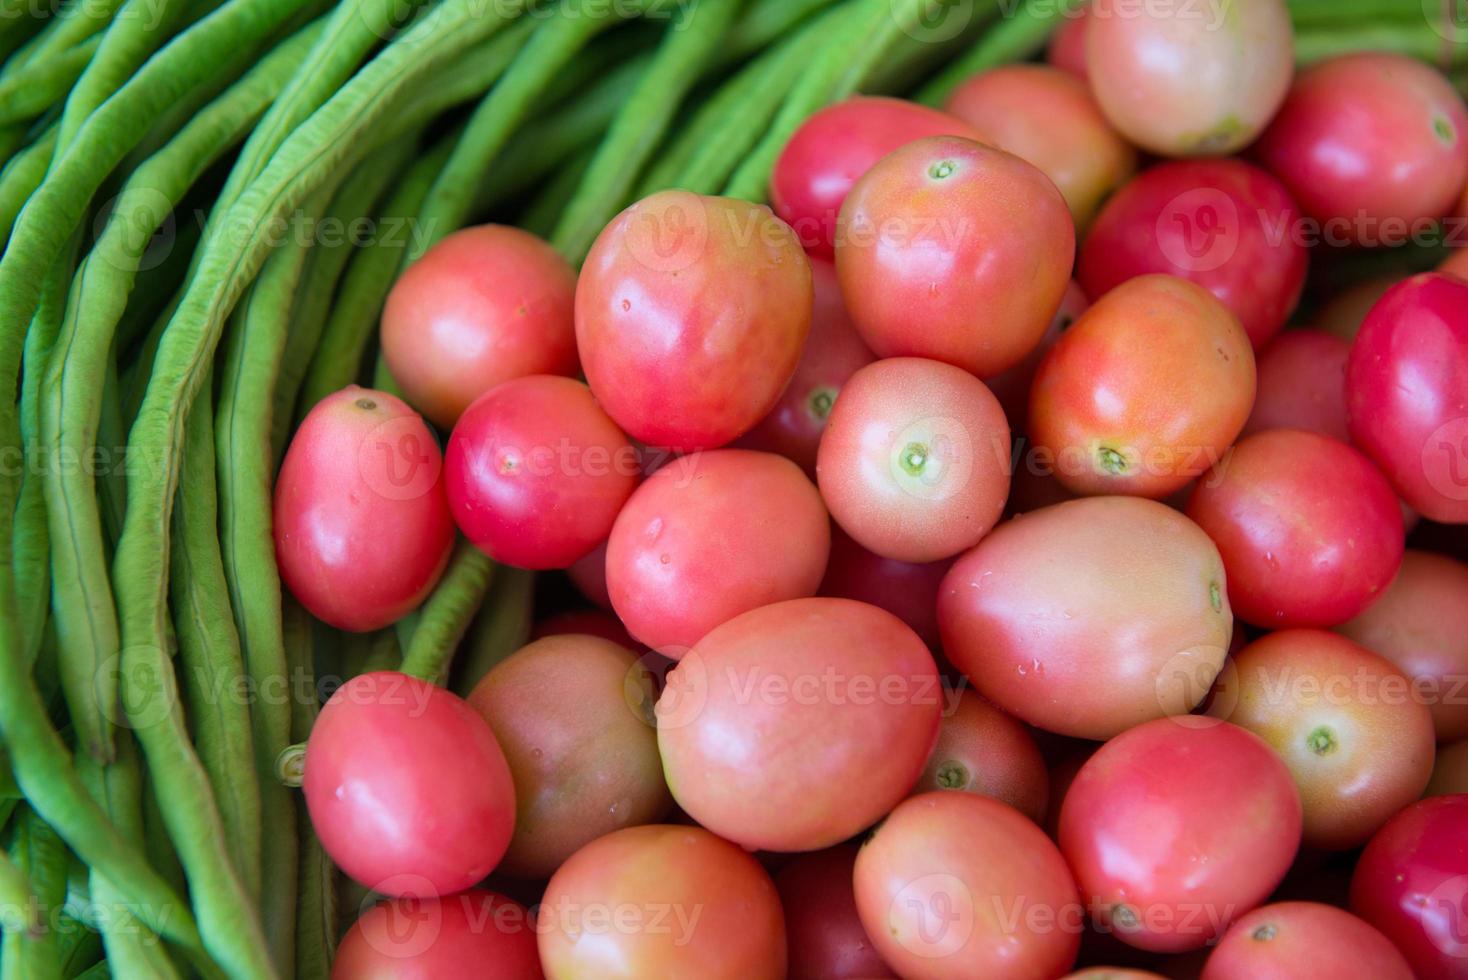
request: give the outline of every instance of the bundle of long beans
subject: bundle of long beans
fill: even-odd
[[[635,197],[666,186],[761,199],[778,149],[808,114],[855,91],[907,92],[934,103],[975,70],[1033,55],[1075,5],[1047,0],[218,0],[76,0],[50,12],[10,0],[0,4],[0,234],[0,656],[1,977],[325,976],[339,929],[333,871],[275,765],[281,752],[307,735],[320,692],[316,677],[388,666],[465,686],[526,636],[531,580],[463,546],[423,609],[394,630],[363,637],[332,633],[282,596],[271,537],[271,482],[293,424],[324,394],[375,375],[374,326],[393,276],[438,239],[474,219],[514,220],[544,235],[576,262],[608,219]],[[1383,46],[1462,69],[1468,30],[1416,0],[1293,0],[1302,59]]]

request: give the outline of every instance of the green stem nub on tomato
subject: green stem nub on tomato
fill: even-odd
[[[1319,726],[1311,731],[1307,737],[1307,746],[1313,754],[1322,756],[1329,754],[1335,750],[1338,744],[1337,738],[1332,729],[1326,726]]]
[[[823,421],[828,418],[837,394],[837,389],[830,387],[822,387],[814,389],[810,394],[808,401],[808,410],[812,418]]]
[[[921,475],[925,469],[930,456],[930,449],[926,444],[914,442],[905,445],[900,455],[900,464],[902,468],[908,475],[916,477]]]
[[[954,761],[948,761],[939,767],[936,778],[937,785],[945,789],[961,789],[969,785],[970,777],[968,771],[961,763]]]
[[[928,173],[931,178],[935,180],[943,180],[953,175],[957,168],[956,161],[946,159],[933,163],[929,168]]]
[[[1113,474],[1123,474],[1127,469],[1127,463],[1123,454],[1113,449],[1102,447],[1098,452],[1099,461],[1102,468],[1107,472]]]

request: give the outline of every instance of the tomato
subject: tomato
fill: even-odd
[[[817,468],[819,488],[831,515],[852,538],[875,554],[905,562],[924,563],[947,559],[978,542],[1001,516],[1009,488],[1010,430],[995,396],[983,383],[963,370],[941,362],[917,358],[892,358],[873,363],[851,376],[833,410],[820,445]]]
[[[926,137],[950,135],[978,138],[978,134],[966,123],[946,113],[901,99],[857,96],[824,108],[807,118],[794,133],[777,159],[771,178],[770,195],[774,212],[795,229],[804,247],[814,256],[832,258],[837,240],[837,216],[851,188],[878,160],[912,141]]]
[[[578,371],[573,316],[576,272],[550,244],[521,229],[496,224],[466,228],[445,237],[405,270],[390,291],[383,310],[380,336],[383,358],[406,400],[444,430],[453,426],[461,413],[479,396],[504,381],[530,375],[573,375]]]
[[[1437,749],[1432,777],[1423,795],[1429,797],[1468,793],[1468,737],[1454,742],[1440,744]]]
[[[981,141],[1025,159],[1050,177],[1065,198],[1077,227],[1085,228],[1104,199],[1136,169],[1137,152],[1109,125],[1084,82],[1059,68],[1033,64],[1014,64],[983,71],[955,89],[945,105],[947,111],[975,126]]]
[[[821,581],[829,552],[829,521],[818,491],[793,462],[771,454],[729,449],[684,457],[655,472],[633,495],[617,518],[607,548],[607,584],[613,606],[632,636],[675,659],[716,626],[748,610],[785,599],[814,595]]]
[[[1013,431],[1021,431],[1026,427],[1029,396],[1035,374],[1044,356],[1062,334],[1089,306],[1089,302],[1078,284],[1072,280],[1066,290],[1060,307],[1038,346],[1016,366],[1000,374],[986,379],[986,383],[999,401]]]
[[[796,462],[814,478],[818,445],[836,397],[852,374],[877,358],[859,337],[845,310],[833,264],[829,260],[813,259],[814,304],[811,331],[795,375],[770,414],[742,439],[742,446],[778,453]]]
[[[615,616],[598,609],[578,609],[557,614],[538,620],[531,632],[531,639],[540,639],[545,637],[582,634],[602,638],[627,649],[634,650],[640,647]]]
[[[1148,971],[1127,968],[1107,967],[1090,967],[1067,975],[1061,980],[1167,980],[1162,975]]]
[[[1155,0],[1139,5],[1131,0],[1095,0],[1084,40],[1088,79],[1100,105],[1114,126],[1137,145],[1164,156],[1210,156],[1227,154],[1248,145],[1262,131],[1286,96],[1293,72],[1293,35],[1284,0],[1235,0],[1226,7],[1200,6],[1190,0]]]
[[[636,451],[579,380],[543,375],[506,381],[477,399],[463,414],[450,437],[444,463],[448,502],[457,526],[474,545],[500,563],[531,569],[564,568],[593,551],[608,535],[621,508],[635,489],[640,473]]]
[[[1247,622],[1270,628],[1337,625],[1359,614],[1391,583],[1402,558],[1404,533],[1400,508],[1391,488],[1370,461],[1352,447],[1317,434],[1294,430],[1269,430],[1241,440],[1210,477],[1198,483],[1186,511],[1217,544],[1227,570],[1229,595],[1236,614]]]
[[[1090,4],[1084,4],[1077,10],[1067,13],[1051,36],[1047,46],[1046,60],[1055,67],[1066,71],[1083,81],[1088,81],[1085,47],[1086,26],[1089,20]]]
[[[897,976],[885,965],[859,919],[853,888],[853,871],[858,849],[853,845],[845,845],[798,856],[782,867],[774,878],[784,911],[792,977],[821,980],[872,980]]]
[[[1257,365],[1258,389],[1252,413],[1244,429],[1245,435],[1270,429],[1288,428],[1310,431],[1344,442],[1349,441],[1345,397],[1345,369],[1351,346],[1349,341],[1321,330],[1297,329],[1281,333],[1259,353]]]
[[[1396,578],[1383,594],[1361,614],[1338,627],[1338,631],[1393,662],[1412,680],[1414,691],[1428,704],[1439,741],[1468,737],[1468,602],[1468,565],[1445,556],[1408,549]]]
[[[1286,766],[1262,740],[1241,728],[1215,720],[1188,716],[1147,722],[1108,741],[1082,767],[1062,802],[1059,842],[1096,919],[1129,944],[1148,950],[1174,952],[1201,948],[1222,933],[1232,919],[1260,904],[1283,878],[1295,856],[1301,833],[1301,802]]]
[[[930,647],[936,647],[939,642],[936,606],[939,587],[952,562],[948,561],[914,564],[881,557],[859,545],[837,526],[832,531],[830,559],[818,595],[857,600],[883,609],[898,617]]]
[[[580,847],[612,830],[662,819],[671,803],[662,773],[652,721],[652,680],[632,652],[608,640],[586,635],[551,636],[531,643],[492,668],[475,687],[468,700],[491,725],[507,759],[514,782],[518,807],[513,836],[501,866],[507,873],[526,878],[545,878]]]
[[[317,618],[339,629],[363,633],[390,625],[418,606],[433,588],[449,558],[455,534],[442,479],[442,456],[430,430],[408,406],[394,396],[352,385],[324,399],[310,411],[292,439],[275,482],[273,513],[275,552],[283,584]]]
[[[468,980],[538,980],[542,977],[532,915],[524,906],[493,892],[477,889],[442,898],[401,898],[376,904],[361,915],[338,944],[331,972],[332,980]]]
[[[705,636],[671,673],[657,709],[659,743],[668,784],[677,803],[702,826],[749,849],[792,851],[819,849],[843,841],[880,819],[915,783],[936,740],[943,697],[933,659],[921,640],[895,617],[875,607],[844,599],[812,598],[767,605],[731,620]]]
[[[1203,698],[1224,661],[1232,626],[1222,562],[1211,540],[1189,520],[1163,504],[1135,498],[1112,497],[1077,500],[1038,510],[1009,521],[955,563],[940,591],[938,611],[944,651],[981,694],[1025,722],[1058,734],[1105,740],[1149,719],[1188,712]]]
[[[1162,163],[1144,171],[1108,200],[1081,249],[1077,276],[1089,296],[1099,297],[1132,277],[1149,273],[1162,273],[1187,279],[1209,290],[1238,317],[1256,350],[1281,330],[1298,303],[1306,278],[1308,250],[1298,233],[1299,211],[1283,185],[1266,171],[1235,158]]]
[[[1414,696],[1407,678],[1386,659],[1336,634],[1319,630],[1286,630],[1266,635],[1240,651],[1220,681],[1209,712],[1255,733],[1269,743],[1289,767],[1301,795],[1304,815],[1303,843],[1312,848],[1343,850],[1363,844],[1382,823],[1421,794],[1430,777],[1435,749],[1431,715]]]
[[[1443,523],[1468,523],[1468,282],[1434,272],[1412,277],[1389,290],[1369,312],[1352,348],[1346,375],[1347,406],[1352,440],[1380,466],[1407,504],[1428,518]]]
[[[1458,247],[1448,253],[1448,257],[1439,265],[1437,271],[1463,279],[1468,280],[1468,247]]]
[[[969,689],[950,693],[950,707],[945,708],[938,740],[913,791],[919,793],[940,790],[957,790],[981,794],[1005,802],[1040,824],[1046,813],[1049,784],[1045,763],[1036,742],[1023,725]]]
[[[1461,98],[1438,70],[1406,55],[1368,51],[1340,55],[1302,70],[1281,110],[1256,147],[1258,158],[1286,184],[1306,214],[1320,223],[1321,239],[1329,244],[1400,245],[1426,222],[1447,214],[1468,179],[1468,114]]]
[[[1031,393],[1029,435],[1055,462],[1055,475],[1068,489],[1085,494],[1125,493],[1162,499],[1205,472],[1234,440],[1249,415],[1255,393],[1255,365],[1249,339],[1231,312],[1209,292],[1190,282],[1163,274],[1133,277],[1097,300],[1057,341],[1040,364]]]
[[[793,232],[765,207],[742,201],[670,190],[657,193],[625,209],[601,232],[583,265],[575,300],[576,337],[587,380],[606,412],[629,434],[648,446],[686,451],[722,446],[749,430],[773,408],[794,372],[811,323],[812,289],[810,267]]]
[[[1064,798],[1080,769],[1102,742],[1077,741],[1072,748],[1052,760],[1048,772],[1048,801],[1043,826],[1048,836],[1058,841],[1059,818]]]
[[[1413,980],[1413,974],[1402,954],[1376,929],[1346,911],[1327,905],[1313,902],[1282,902],[1261,907],[1241,917],[1225,934],[1208,959],[1200,980],[1292,980],[1303,977],[1330,977],[1334,980]]]
[[[1317,311],[1314,322],[1320,330],[1337,336],[1349,342],[1354,340],[1366,316],[1379,299],[1401,279],[1392,277],[1374,277],[1356,283],[1340,291]]]
[[[857,907],[862,921],[884,959],[906,978],[984,977],[988,980],[1055,976],[1070,968],[1076,956],[1084,916],[1075,883],[1059,852],[1038,827],[1014,809],[996,800],[970,793],[928,793],[903,801],[877,829],[857,855],[854,878]]]
[[[1351,910],[1381,931],[1398,947],[1419,977],[1468,978],[1468,795],[1453,795],[1424,800],[1403,810],[1375,834],[1361,855],[1351,883]]]
[[[593,550],[567,567],[566,574],[578,591],[594,605],[609,612],[613,611],[606,581],[606,562],[607,542],[604,541]]]
[[[711,980],[778,980],[786,975],[786,938],[780,901],[770,877],[750,855],[699,827],[656,825],[623,829],[599,838],[573,855],[549,881],[537,918],[541,963],[550,980],[577,977],[613,978],[696,977]]]
[[[345,874],[383,895],[436,898],[469,888],[495,869],[514,831],[516,796],[508,764],[491,728],[469,704],[445,690],[420,679],[389,670],[360,674],[341,685],[325,704],[313,726],[306,747],[303,789],[313,827],[324,848]]]
[[[1016,156],[958,137],[936,137],[915,141],[881,159],[852,189],[841,210],[836,265],[849,312],[862,337],[879,357],[916,356],[948,362],[984,378],[1016,366],[1040,341],[1063,298],[1073,264],[1075,229],[1064,199],[1043,172]]]

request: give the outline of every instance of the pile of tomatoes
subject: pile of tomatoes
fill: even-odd
[[[381,349],[399,394],[350,387],[318,404],[294,439],[278,479],[275,530],[283,581],[316,617],[348,631],[385,628],[417,608],[442,574],[458,534],[501,565],[567,572],[587,604],[460,691],[391,670],[348,679],[325,705],[306,748],[304,789],[314,827],[338,866],[380,896],[344,939],[335,975],[623,977],[1061,977],[1080,963],[1118,963],[1094,976],[1468,978],[1468,664],[1468,572],[1457,527],[1468,523],[1468,285],[1461,256],[1294,327],[1309,268],[1327,249],[1365,249],[1468,220],[1468,110],[1436,70],[1396,54],[1342,55],[1294,76],[1288,17],[1278,0],[1239,0],[1223,23],[1125,13],[1099,0],[1052,47],[1054,63],[1007,66],[973,77],[940,109],[862,96],[819,111],[791,139],[773,173],[770,206],[670,190],[634,203],[604,229],[579,272],[528,232],[488,225],[449,235],[396,283],[382,321]]]

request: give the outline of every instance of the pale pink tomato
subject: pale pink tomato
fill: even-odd
[[[941,790],[953,790],[977,793],[1008,803],[1040,825],[1046,813],[1049,783],[1045,762],[1034,739],[1022,724],[971,690],[949,690],[938,740],[913,793]]]
[[[849,844],[796,856],[773,876],[784,910],[790,961],[790,976],[812,980],[875,980],[896,977],[883,961],[861,923],[856,906],[853,887],[853,871],[858,849]]]
[[[818,594],[824,596],[852,599],[882,608],[898,617],[932,648],[938,646],[937,598],[940,585],[952,562],[948,561],[915,564],[882,557],[864,548],[837,526],[832,529],[830,560]]]
[[[1413,974],[1405,959],[1386,937],[1364,921],[1339,908],[1315,902],[1280,902],[1255,909],[1237,920],[1209,955],[1200,980],[1293,980],[1304,977],[1329,977],[1335,980],[1413,980]]]
[[[340,942],[331,966],[331,980],[502,980],[541,980],[541,973],[533,915],[524,906],[493,892],[478,889],[440,898],[400,898],[376,904],[361,915]]]
[[[1345,396],[1345,370],[1351,343],[1337,336],[1320,330],[1298,329],[1281,333],[1259,353],[1257,363],[1258,388],[1252,413],[1244,428],[1244,436],[1270,429],[1299,429],[1318,433],[1343,442],[1349,441]]]

